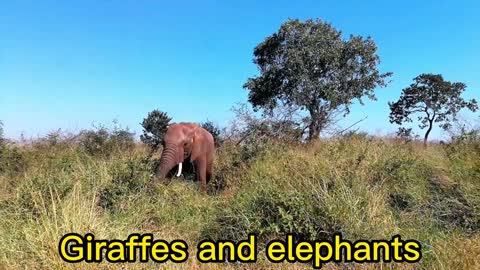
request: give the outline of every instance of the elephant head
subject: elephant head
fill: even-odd
[[[163,151],[160,160],[159,166],[155,176],[157,178],[164,178],[174,166],[178,165],[178,171],[176,174],[177,177],[181,175],[182,167],[182,163],[187,157],[192,156],[192,151],[197,131],[202,128],[198,124],[192,123],[174,123],[169,126],[163,140]]]
[[[164,179],[173,167],[178,166],[177,177],[181,175],[182,169],[182,162],[189,157],[189,161],[193,162],[196,178],[200,183],[204,191],[206,186],[212,175],[213,160],[215,149],[213,136],[205,129],[194,123],[174,123],[169,126],[163,140],[163,150],[158,168],[155,175],[155,179]]]

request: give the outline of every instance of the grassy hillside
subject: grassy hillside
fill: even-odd
[[[210,185],[210,194],[202,194],[191,180],[176,180],[152,188],[148,183],[153,170],[153,162],[147,158],[148,151],[142,145],[114,145],[103,151],[89,151],[88,147],[62,140],[42,140],[26,146],[3,146],[0,153],[0,269],[116,269],[120,266],[104,262],[100,264],[65,264],[57,253],[58,241],[63,234],[70,232],[84,233],[91,232],[98,238],[123,239],[132,232],[142,233],[153,232],[156,238],[171,240],[180,238],[188,242],[192,253],[185,265],[142,263],[123,265],[129,269],[213,269],[294,267],[289,264],[273,265],[259,256],[260,260],[256,265],[223,264],[205,265],[196,262],[193,252],[197,242],[203,238],[222,239],[244,239],[249,232],[256,232],[260,240],[260,249],[270,240],[275,238],[284,239],[285,233],[294,232],[305,239],[328,237],[339,231],[347,239],[389,239],[396,234],[422,242],[423,259],[417,264],[327,264],[323,269],[480,269],[480,146],[479,142],[432,145],[427,149],[413,143],[355,135],[342,138],[318,141],[307,145],[297,145],[275,142],[237,147],[227,142],[219,149],[215,167],[215,178]],[[296,269],[309,269],[312,265],[296,263]]]

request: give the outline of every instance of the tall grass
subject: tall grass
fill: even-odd
[[[323,269],[479,269],[478,259],[480,247],[480,147],[478,142],[432,145],[426,149],[414,142],[408,143],[394,140],[353,135],[348,137],[317,141],[306,145],[297,145],[278,142],[269,142],[259,145],[236,146],[226,141],[217,153],[214,178],[210,184],[210,194],[199,192],[195,182],[188,180],[175,180],[152,187],[149,180],[154,171],[154,163],[148,157],[148,151],[141,145],[112,147],[110,143],[107,151],[95,151],[81,144],[64,141],[35,143],[28,146],[4,146],[0,153],[0,268],[11,269],[116,269],[120,267],[131,269],[167,269],[292,268],[291,264],[271,265],[260,256],[257,265],[220,264],[212,265],[199,264],[195,259],[195,246],[202,238],[242,240],[251,232],[258,234],[261,250],[269,240],[276,238],[283,239],[285,234],[293,231],[299,239],[327,238],[339,231],[349,240],[364,239],[389,239],[396,234],[422,242],[423,259],[417,264],[328,264]],[[190,247],[190,259],[183,265],[146,263],[118,265],[105,262],[98,264],[68,264],[62,261],[56,250],[61,235],[69,232],[83,233],[92,232],[98,238],[126,238],[129,233],[153,233],[155,237],[168,240],[185,239]],[[310,268],[310,264],[295,264],[296,269]]]

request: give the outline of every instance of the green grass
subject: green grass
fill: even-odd
[[[0,149],[0,269],[117,269],[119,265],[106,263],[98,264],[65,264],[57,253],[58,241],[63,234],[70,232],[95,234],[96,238],[124,238],[131,233],[153,233],[156,239],[186,239],[192,253],[186,265],[142,263],[123,265],[129,269],[182,269],[186,268],[205,269],[251,268],[255,265],[244,266],[233,264],[202,265],[195,261],[195,244],[203,238],[243,240],[251,231],[258,235],[261,249],[271,239],[283,239],[286,233],[293,232],[304,239],[327,238],[340,231],[346,239],[389,239],[395,234],[419,240],[423,246],[423,258],[418,264],[327,264],[324,269],[479,269],[480,240],[480,146],[476,142],[439,145],[432,144],[425,150],[420,144],[354,135],[349,137],[319,141],[305,145],[296,145],[273,142],[252,146],[237,147],[227,142],[218,150],[214,175],[209,194],[200,193],[195,182],[188,180],[175,180],[151,188],[149,180],[153,172],[153,162],[147,158],[148,151],[141,145],[131,146],[124,149],[110,147],[107,154],[96,154],[86,151],[80,146],[69,142],[41,143],[19,147],[7,146]],[[293,266],[288,264],[272,265],[261,259],[256,266],[261,269],[279,267],[286,269]],[[297,268],[309,268],[308,264],[296,264]]]

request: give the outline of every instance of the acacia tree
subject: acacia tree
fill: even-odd
[[[168,125],[171,120],[167,113],[161,111],[157,109],[148,113],[148,117],[144,118],[141,124],[143,128],[143,133],[140,137],[141,141],[146,144],[152,147],[152,151],[158,149],[162,142],[164,136],[167,130]]]
[[[445,81],[441,74],[422,74],[414,78],[414,83],[402,90],[399,100],[395,102],[389,102],[390,111],[390,122],[401,125],[407,122],[412,122],[411,115],[418,115],[419,127],[422,129],[427,128],[424,138],[424,145],[427,146],[428,137],[433,127],[434,123],[438,123],[441,128],[446,130],[451,126],[451,122],[456,120],[457,113],[463,108],[467,108],[475,112],[478,108],[476,100],[472,99],[466,102],[460,95],[466,90],[466,84],[459,82],[453,82]],[[400,127],[400,130],[405,130],[405,128]]]
[[[309,132],[308,139],[317,138],[334,111],[343,110],[345,115],[349,113],[349,107],[356,98],[363,104],[361,98],[365,96],[373,100],[375,99],[373,90],[378,86],[386,86],[386,79],[391,73],[382,74],[378,71],[379,57],[376,53],[377,48],[373,40],[369,37],[365,38],[351,35],[348,40],[344,40],[341,33],[329,24],[318,19],[302,22],[295,20],[289,20],[282,24],[279,30],[254,48],[254,63],[259,67],[260,75],[247,80],[244,86],[249,92],[249,101],[255,109],[261,108],[270,113],[278,105],[297,108],[309,114],[308,128]]]

